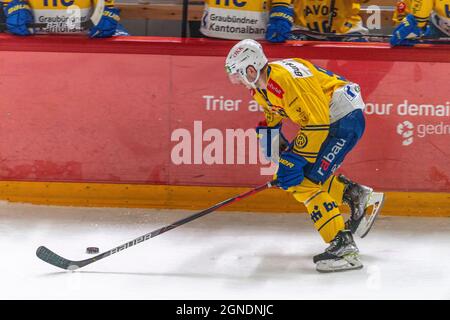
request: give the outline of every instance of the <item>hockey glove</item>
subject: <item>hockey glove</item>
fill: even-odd
[[[418,26],[416,18],[412,14],[408,14],[396,28],[393,33],[390,39],[390,43],[392,46],[403,45],[409,46],[413,45],[418,42],[414,39],[423,35],[422,29]]]
[[[282,42],[286,41],[289,37],[291,32],[291,28],[293,23],[294,12],[292,7],[284,5],[278,5],[271,8],[269,16],[269,22],[267,27],[266,36],[266,40],[273,42]]]
[[[291,187],[301,184],[304,178],[304,167],[308,162],[302,157],[290,151],[284,153],[280,155],[279,164],[278,170],[276,174],[276,178],[278,182],[278,186],[283,189],[286,190]]]
[[[111,37],[115,34],[120,18],[119,16],[120,10],[116,8],[112,7],[105,7],[103,14],[98,24],[90,29],[89,34],[90,38],[102,38]]]
[[[13,0],[4,8],[4,12],[6,17],[7,30],[11,33],[16,35],[25,36],[34,34],[34,28],[28,28],[27,25],[34,22],[34,18],[30,7],[26,1],[22,0]]]
[[[281,130],[282,123],[281,122],[275,126],[271,127],[267,126],[266,121],[261,121],[256,128],[257,135],[260,143],[259,144],[265,158],[273,162],[278,162],[279,155],[289,147],[289,143],[282,133]]]

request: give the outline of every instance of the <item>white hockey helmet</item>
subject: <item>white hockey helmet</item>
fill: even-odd
[[[232,83],[240,83],[239,78],[244,81],[244,83],[253,88],[256,88],[256,83],[260,76],[261,70],[265,67],[268,62],[261,45],[257,41],[250,39],[245,39],[236,44],[230,51],[226,59],[225,68]],[[256,78],[251,82],[247,77],[247,69],[249,66],[253,66],[257,72]]]

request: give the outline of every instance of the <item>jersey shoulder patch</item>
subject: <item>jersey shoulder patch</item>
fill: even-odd
[[[305,78],[313,76],[313,74],[307,66],[293,59],[286,59],[284,60],[276,61],[272,63],[281,66],[291,74],[293,78]]]

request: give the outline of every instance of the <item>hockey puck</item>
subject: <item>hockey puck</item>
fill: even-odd
[[[94,254],[99,253],[99,248],[97,247],[87,247],[86,249],[86,253],[89,254]]]

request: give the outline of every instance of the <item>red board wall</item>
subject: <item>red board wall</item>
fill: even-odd
[[[131,37],[106,41],[90,41],[75,37],[38,37],[28,40],[2,36],[0,45],[0,180],[63,181],[230,186],[248,186],[267,181],[271,176],[261,175],[261,163],[250,164],[247,156],[244,164],[238,164],[236,158],[229,164],[208,164],[202,153],[214,146],[214,159],[226,161],[227,148],[226,131],[253,128],[263,115],[249,110],[253,106],[247,91],[229,84],[223,69],[224,57],[234,42],[211,40],[189,40],[142,38]],[[450,74],[450,49],[440,46],[394,50],[379,44],[292,43],[278,46],[266,45],[266,51],[270,58],[303,57],[360,84],[367,107],[367,128],[362,141],[350,155],[340,170],[355,179],[380,189],[402,191],[450,191],[450,120],[450,92],[448,82]],[[190,163],[178,164],[172,153],[179,143],[176,134],[189,134],[191,158]],[[207,110],[207,101],[212,101],[212,97],[221,100],[225,109],[235,109],[237,103],[225,102],[241,100],[236,111]],[[287,133],[292,136],[295,132],[295,126],[288,126]]]

